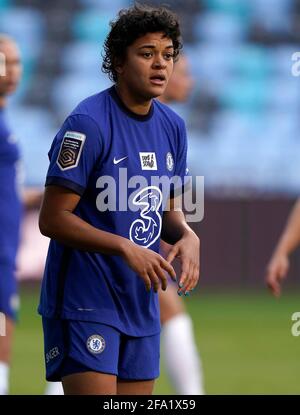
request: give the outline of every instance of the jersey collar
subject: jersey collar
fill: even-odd
[[[120,98],[116,90],[115,86],[112,86],[109,90],[110,95],[122,111],[124,112],[130,117],[139,121],[146,121],[150,119],[152,117],[154,109],[153,102],[152,103],[149,112],[145,115],[137,114],[131,111],[123,102]]]

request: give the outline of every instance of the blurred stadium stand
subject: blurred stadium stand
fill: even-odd
[[[268,196],[273,193],[290,196],[298,195],[300,187],[300,177],[298,163],[300,144],[297,134],[299,123],[300,95],[299,78],[291,76],[291,56],[298,48],[300,37],[300,0],[254,0],[247,2],[240,0],[173,0],[168,3],[179,15],[182,23],[185,51],[189,58],[192,72],[196,82],[192,98],[187,105],[175,105],[174,109],[181,113],[188,125],[190,140],[190,168],[193,174],[206,176],[206,192],[226,196],[245,196],[249,195]],[[0,0],[0,30],[14,36],[21,46],[24,64],[24,76],[21,88],[11,100],[10,111],[14,126],[24,126],[16,129],[24,151],[27,184],[35,185],[43,183],[45,169],[31,171],[39,151],[46,154],[55,132],[65,117],[81,99],[110,85],[109,79],[101,73],[101,54],[103,42],[108,31],[108,23],[116,14],[118,10],[131,4],[129,0],[59,0],[52,1],[24,0]],[[150,0],[145,3],[156,5],[169,2]]]

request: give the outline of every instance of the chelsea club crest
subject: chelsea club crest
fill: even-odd
[[[95,334],[95,335],[90,336],[87,341],[87,347],[90,352],[96,354],[103,352],[105,348],[105,341],[103,337],[99,335]]]

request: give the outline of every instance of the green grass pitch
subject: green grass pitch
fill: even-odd
[[[291,315],[296,311],[300,311],[299,293],[285,293],[280,300],[275,300],[265,292],[257,293],[223,293],[200,291],[200,295],[195,294],[184,301],[193,319],[197,344],[201,354],[205,379],[205,389],[208,394],[300,394],[300,337],[293,337],[291,333],[292,322]],[[11,378],[11,394],[42,394],[45,386],[44,375],[43,348],[41,320],[36,311],[38,299],[38,290],[26,287],[21,289],[21,304],[20,321],[15,332]],[[155,394],[171,394],[173,391],[166,375],[163,362],[161,376],[156,384]],[[177,348],[184,340],[178,332]]]

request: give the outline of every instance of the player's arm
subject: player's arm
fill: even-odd
[[[167,260],[170,264],[177,256],[181,262],[181,269],[182,269],[179,281],[178,295],[186,294],[193,290],[197,284],[199,279],[200,265],[200,241],[198,237],[187,223],[183,212],[176,207],[177,198],[171,198],[169,201],[169,205],[164,213],[161,239],[168,243],[173,245],[167,257]]]
[[[298,199],[293,208],[290,214],[286,225],[272,256],[267,268],[266,282],[273,295],[277,297],[280,296],[281,290],[281,284],[287,274],[289,267],[289,256],[292,252],[300,243],[300,199]]]
[[[73,213],[80,200],[80,196],[71,190],[60,186],[51,185],[46,187],[45,193],[40,213],[39,224],[41,233],[46,236],[73,248],[85,251],[114,255],[120,255],[127,263],[144,281],[146,287],[149,291],[152,284],[155,291],[157,291],[161,282],[162,289],[165,290],[167,286],[167,281],[164,271],[167,271],[174,279],[176,275],[173,267],[163,258],[158,254],[135,244],[128,239],[96,228]]]

